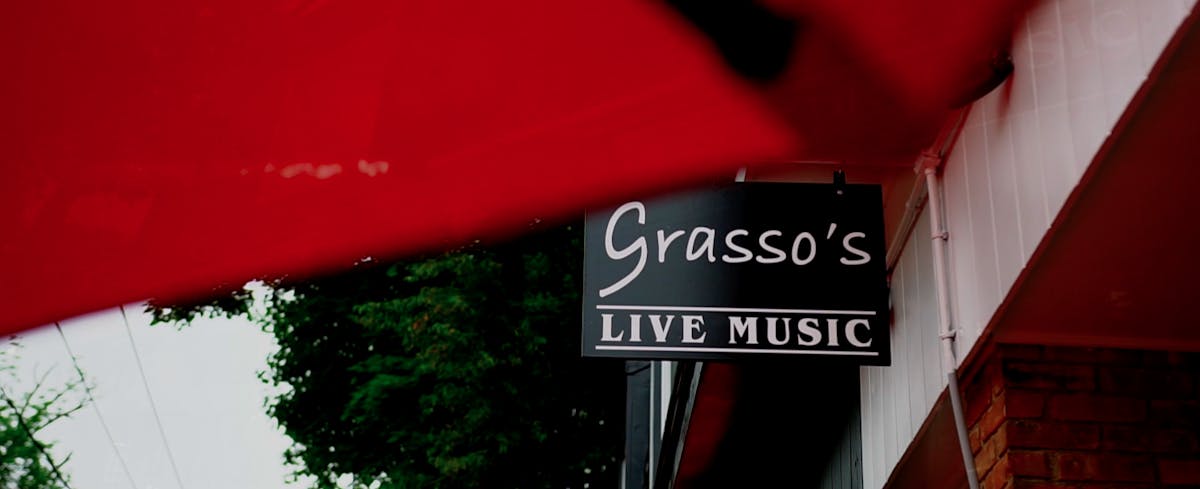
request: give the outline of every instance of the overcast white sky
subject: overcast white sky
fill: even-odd
[[[167,326],[151,326],[140,305],[127,305],[132,334],[185,489],[275,489],[308,487],[302,483],[288,484],[281,454],[289,442],[262,407],[270,388],[258,380],[256,373],[266,368],[266,356],[276,348],[272,337],[247,320],[201,320],[182,330]],[[179,489],[164,450],[120,313],[115,309],[62,322],[65,336],[92,384],[100,412],[112,431],[116,447],[106,438],[95,409],[90,406],[44,430],[39,438],[56,442],[55,455],[72,454],[66,468],[73,489]],[[23,345],[17,365],[18,384],[14,386],[4,379],[6,390],[21,392],[33,383],[35,376],[51,368],[49,385],[58,385],[77,377],[61,338],[53,326],[20,334],[19,342]],[[135,485],[131,485],[114,450],[119,450],[129,467]]]

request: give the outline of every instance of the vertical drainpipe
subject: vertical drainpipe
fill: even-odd
[[[957,375],[957,361],[954,348],[956,333],[951,324],[948,284],[948,277],[945,264],[946,246],[949,235],[945,228],[942,210],[940,178],[938,172],[942,163],[942,154],[926,151],[920,159],[916,168],[924,177],[926,186],[933,254],[933,267],[938,307],[939,327],[939,336],[942,348],[942,366],[948,382],[948,395],[950,399],[959,445],[968,483],[970,489],[979,489],[979,479],[969,441]]]

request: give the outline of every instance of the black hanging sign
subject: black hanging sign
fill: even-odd
[[[766,183],[738,183],[730,186],[625,203],[614,208],[588,213],[585,226],[583,356],[653,359],[722,360],[789,357],[820,358],[865,365],[890,364],[888,303],[881,187],[873,185]]]

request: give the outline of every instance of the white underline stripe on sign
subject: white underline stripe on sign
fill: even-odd
[[[741,353],[772,354],[799,355],[829,355],[852,356],[879,356],[879,352],[866,351],[818,350],[789,350],[767,349],[721,348],[694,347],[644,346],[596,345],[595,350],[618,351],[678,352]]]
[[[732,312],[755,313],[794,314],[855,315],[877,316],[876,311],[851,310],[790,309],[745,308],[725,307],[681,306],[630,305],[597,305],[596,310],[643,311],[669,311],[692,312]]]

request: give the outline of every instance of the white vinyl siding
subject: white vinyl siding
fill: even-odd
[[[860,369],[860,399],[863,415],[863,488],[880,488],[928,414],[945,384],[939,364],[939,344],[936,315],[936,294],[930,267],[932,251],[927,214],[923,214],[917,222],[908,246],[897,263],[892,275],[893,327],[891,333],[892,367],[865,367]]]
[[[944,166],[943,187],[947,228],[952,320],[959,332],[957,351],[960,361],[966,356],[1035,250],[1056,215],[1154,65],[1179,24],[1194,6],[1195,0],[1064,0],[1040,2],[1017,32],[1013,54],[1016,71],[1010,81],[975,104]],[[921,216],[892,273],[893,328],[892,333],[893,365],[885,368],[864,367],[860,370],[864,489],[882,488],[946,384],[939,365],[936,308],[932,275],[928,215]]]

